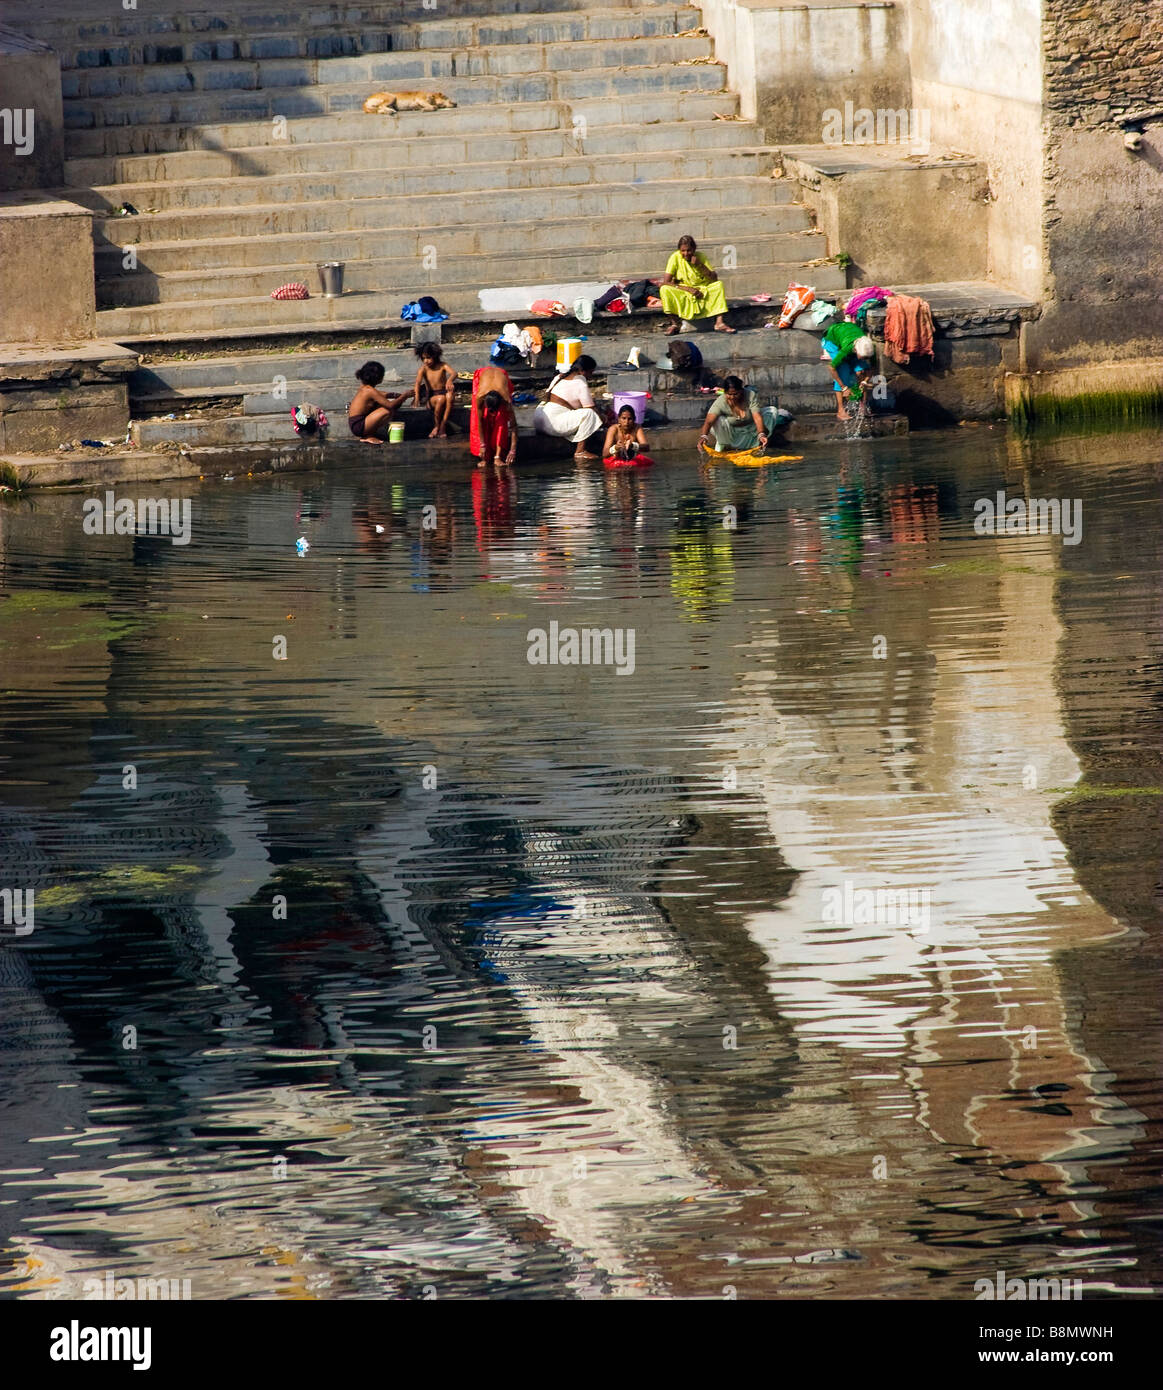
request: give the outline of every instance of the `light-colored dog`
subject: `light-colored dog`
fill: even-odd
[[[409,111],[420,111],[431,112],[441,108],[450,108],[458,106],[456,102],[442,93],[438,92],[402,91],[404,92],[378,92],[368,97],[363,104],[363,110],[368,113],[375,114]]]

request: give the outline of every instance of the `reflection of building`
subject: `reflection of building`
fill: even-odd
[[[1061,629],[1054,618],[1053,541],[1022,545],[1020,574],[1005,573],[1006,545],[999,542],[997,572],[959,578],[956,603],[944,609],[916,587],[897,591],[895,605],[864,616],[866,630],[831,637],[816,681],[803,682],[805,636],[783,624],[772,671],[752,679],[738,705],[738,758],[750,784],[764,789],[771,830],[798,879],[777,912],[755,914],[749,928],[769,954],[769,987],[801,1035],[864,1056],[911,1096],[912,1115],[942,1145],[988,1157],[1024,1185],[1045,1182],[1064,1204],[1086,1176],[1086,1154],[1126,1146],[1135,1135],[1126,1111],[1093,1076],[1104,1068],[1079,1045],[1054,953],[1111,939],[1122,930],[1079,886],[1049,819],[1054,792],[1076,780],[1079,766],[1063,735],[1054,672]],[[922,931],[905,925],[824,921],[823,890],[845,883],[931,892],[931,923]],[[854,716],[859,707],[882,710],[879,738],[872,742]],[[873,630],[884,637],[891,659],[875,660]]]

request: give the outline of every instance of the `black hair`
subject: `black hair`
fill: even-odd
[[[592,357],[583,354],[577,357],[570,366],[569,371],[564,375],[569,375],[575,372],[591,373],[597,370],[597,363]]]
[[[745,383],[738,376],[730,375],[725,378],[724,383],[724,391],[746,391]]]
[[[677,249],[681,250],[683,245],[689,243],[691,250],[698,251],[698,245],[695,239],[688,234],[684,234],[679,239],[677,245]]]
[[[429,354],[433,355],[439,360],[442,356],[442,345],[435,342],[425,342],[416,346],[414,350],[416,357],[422,360]]]
[[[374,361],[368,361],[355,373],[356,379],[365,385],[372,387],[378,386],[383,380],[385,376],[385,369],[381,363]]]
[[[625,413],[629,413],[633,421],[637,421],[636,411],[631,405],[625,404],[618,410],[618,417]]]
[[[506,399],[499,391],[491,390],[483,396],[481,402],[483,406],[493,410],[501,409],[506,404]]]

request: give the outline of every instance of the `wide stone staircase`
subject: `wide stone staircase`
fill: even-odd
[[[22,24],[61,54],[69,196],[94,210],[99,334],[148,353],[148,364],[130,383],[138,415],[196,414],[202,403],[218,403],[217,424],[189,425],[195,434],[252,441],[286,431],[288,405],[305,398],[338,412],[351,394],[353,367],[372,354],[384,360],[391,381],[409,381],[415,367],[399,317],[404,302],[432,293],[449,314],[447,359],[460,370],[483,364],[500,320],[528,315],[482,311],[481,289],[659,276],[681,232],[696,236],[719,268],[733,304],[767,291],[775,305],[740,315],[744,333],[715,341],[707,356],[725,368],[772,359],[782,402],[794,410],[826,408],[830,382],[811,334],[777,335],[761,328],[790,281],[806,279],[822,291],[843,289],[844,274],[832,264],[803,268],[825,250],[791,180],[771,177],[778,157],[757,125],[741,120],[697,8],[667,0],[438,0],[354,0],[308,5],[225,1],[168,16],[101,5],[89,17],[57,18],[48,10]],[[660,358],[659,318],[636,315],[633,324],[562,322],[606,367],[623,359],[631,340]],[[430,112],[365,115],[361,102],[375,90],[414,90],[447,94],[458,105]],[[345,263],[344,295],[321,298],[316,265],[329,260]],[[289,280],[308,284],[312,298],[277,302],[269,292]]]

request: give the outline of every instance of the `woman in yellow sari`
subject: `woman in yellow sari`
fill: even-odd
[[[724,316],[728,311],[723,285],[692,237],[684,234],[679,240],[677,249],[670,257],[659,289],[663,311],[674,316],[674,320],[666,331],[668,336],[678,333],[686,322],[715,315],[715,331],[730,333],[737,331],[726,324]]]

